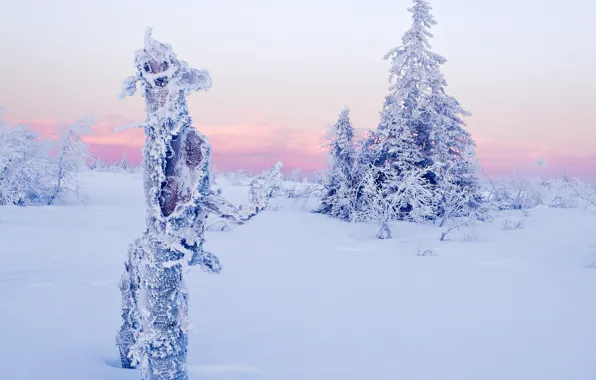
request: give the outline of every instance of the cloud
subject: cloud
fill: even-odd
[[[517,144],[477,137],[477,156],[485,171],[492,176],[524,176],[528,175],[546,177],[561,177],[566,171],[570,175],[592,180],[596,179],[596,155],[577,154],[572,152],[563,152],[544,146],[537,146]]]
[[[260,171],[282,160],[285,170],[300,168],[304,170],[316,170],[325,167],[326,157],[320,146],[320,140],[325,131],[292,129],[263,123],[248,125],[206,126],[196,127],[208,137],[213,149],[213,161],[220,170],[239,170]],[[91,134],[83,139],[90,145],[91,152],[107,161],[119,161],[126,150],[128,160],[134,163],[139,163],[141,159],[141,150],[144,143],[144,135],[141,128],[114,132],[114,128],[136,122],[119,115],[113,115],[95,121]],[[25,124],[38,131],[42,137],[51,137],[61,126],[75,121],[63,123],[51,120],[10,120],[10,124]]]
[[[324,135],[324,130],[290,128],[259,122],[244,125],[201,125],[196,128],[208,136],[213,148],[213,160],[219,171],[229,171],[241,169],[257,172],[271,166],[278,161],[282,161],[286,170],[300,168],[308,172],[324,168],[327,162],[326,153],[320,148],[320,140]],[[592,180],[596,179],[596,155],[577,154],[552,149],[547,146],[535,146],[489,139],[482,136],[475,136],[478,145],[477,156],[486,172],[491,176],[515,176],[536,175],[561,177],[566,170],[570,175]],[[114,128],[136,122],[120,115],[111,115],[97,120],[92,129],[92,134],[84,139],[90,146],[90,151],[108,161],[119,161],[126,150],[128,160],[134,163],[140,163],[144,136],[141,128],[114,132]],[[27,124],[32,128],[39,131],[42,137],[52,136],[63,123],[51,120],[11,120],[11,124]],[[538,162],[547,162],[547,165],[539,165]]]

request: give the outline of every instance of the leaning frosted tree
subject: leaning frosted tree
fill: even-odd
[[[143,380],[187,380],[186,364],[188,322],[187,309],[187,294],[182,277],[189,265],[197,265],[209,272],[219,272],[221,267],[218,258],[203,249],[205,222],[209,212],[241,224],[255,212],[242,213],[224,200],[219,194],[211,191],[209,169],[211,148],[206,138],[192,127],[185,98],[193,91],[208,90],[211,86],[211,79],[207,71],[190,68],[186,62],[178,59],[170,45],[158,42],[151,37],[151,28],[147,28],[144,48],[135,53],[136,75],[124,80],[122,97],[134,95],[139,87],[146,104],[145,141],[142,166],[147,207],[145,233],[130,245],[128,258],[121,281],[123,323],[117,337],[123,368],[140,367]]]
[[[79,195],[78,174],[82,168],[86,166],[90,156],[89,147],[83,140],[84,136],[89,133],[93,122],[91,119],[81,119],[72,125],[61,128],[57,136],[54,149],[56,154],[55,173],[55,182],[54,189],[47,204],[53,204],[59,198],[61,194],[69,190]]]

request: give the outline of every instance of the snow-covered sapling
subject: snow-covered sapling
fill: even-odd
[[[265,171],[251,182],[249,193],[252,206],[259,212],[270,207],[270,200],[276,197],[281,192],[282,188],[283,177],[281,173],[281,169],[283,166],[283,162],[277,162],[274,167]]]
[[[127,155],[126,151],[124,151],[122,159],[119,166],[120,166],[121,170],[126,171],[130,170],[130,166],[128,162]]]
[[[422,249],[421,246],[421,242],[419,241],[418,240],[416,249],[417,251],[416,256],[438,256],[438,252],[436,250],[432,249]]]
[[[296,168],[292,170],[290,177],[290,181],[295,182],[301,182],[300,177],[302,171],[300,168]]]
[[[297,168],[292,170],[291,174],[288,181],[289,181],[290,185],[286,190],[286,196],[289,198],[297,198],[301,195],[302,186],[299,185],[303,182],[300,178],[301,168]]]
[[[340,114],[337,121],[331,128],[325,146],[329,151],[331,158],[331,165],[328,173],[324,178],[324,183],[325,190],[321,199],[321,203],[317,212],[331,216],[343,220],[349,220],[353,211],[355,198],[354,193],[355,187],[354,183],[355,179],[353,175],[356,153],[353,140],[354,136],[354,129],[350,120],[349,113],[349,109],[345,108]]]
[[[502,229],[505,230],[515,230],[522,229],[524,226],[527,219],[529,218],[530,214],[528,210],[522,210],[522,213],[523,217],[513,221],[508,219],[503,220]]]
[[[471,229],[464,233],[464,241],[475,241],[477,238],[473,232],[473,228],[475,227],[477,220],[470,216],[467,217],[460,220],[455,224],[449,227],[443,231],[441,233],[440,241],[445,241],[447,235],[454,231],[458,231],[462,228],[467,227]]]
[[[439,220],[439,227],[444,227],[449,220],[456,219],[455,224],[451,225],[441,233],[440,241],[444,241],[447,235],[453,231],[466,227],[473,228],[478,221],[483,221],[489,219],[489,211],[483,204],[478,204],[478,193],[475,187],[464,187],[460,186],[458,172],[459,166],[457,162],[448,164],[435,164],[436,170],[442,180],[438,184],[436,190],[436,206],[438,210],[435,214],[440,215]],[[474,240],[472,233],[468,232],[466,235],[468,240]]]
[[[78,179],[77,174],[87,163],[90,157],[88,145],[82,139],[83,136],[89,133],[92,123],[91,119],[81,119],[71,126],[64,127],[59,132],[57,137],[55,149],[57,158],[55,168],[55,185],[54,190],[47,204],[52,204],[63,193],[67,190],[71,190],[78,195]]]
[[[300,190],[297,190],[294,197],[294,201],[292,205],[292,209],[298,205],[300,205],[301,209],[304,211],[308,202],[312,199],[320,199],[324,190],[323,186],[319,184],[303,182],[301,185]]]
[[[238,171],[234,173],[230,173],[230,177],[231,185],[234,186],[244,186],[246,181],[247,181],[248,175],[244,170],[240,169]]]

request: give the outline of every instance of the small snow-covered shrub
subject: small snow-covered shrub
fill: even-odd
[[[230,184],[233,186],[243,186],[248,185],[246,184],[250,182],[250,176],[243,170],[241,169],[234,173],[229,173]]]
[[[488,190],[488,200],[495,210],[524,210],[533,208],[541,205],[553,208],[575,208],[592,204],[596,204],[594,192],[590,186],[578,179],[556,179],[542,180],[538,178],[520,180],[514,179],[507,180],[502,179],[495,184],[491,182],[491,185]]]
[[[502,225],[502,229],[505,230],[515,230],[523,228],[524,220],[512,221],[508,219],[507,219],[503,221]]]
[[[295,199],[294,200],[293,207],[300,205],[304,209],[307,203],[312,199],[320,199],[323,193],[324,189],[322,185],[314,183],[302,183],[301,186],[294,190],[295,192],[291,198]]]
[[[438,256],[438,252],[436,250],[432,249],[422,249],[421,247],[421,243],[419,240],[416,247],[417,254],[416,252],[416,256]]]
[[[249,192],[251,203],[258,212],[265,209],[269,208],[271,199],[275,198],[281,195],[282,191],[282,187],[283,177],[280,170],[283,166],[283,162],[277,162],[275,166],[259,175],[251,183]]]
[[[528,211],[524,210],[523,212],[522,210],[522,217],[514,220],[506,219],[503,221],[502,225],[502,229],[505,230],[516,230],[524,228],[526,220],[528,219],[530,215]]]
[[[464,235],[463,240],[467,242],[471,242],[476,241],[478,240],[478,236],[476,234],[469,232],[465,232]]]
[[[551,185],[551,198],[548,206],[554,208],[571,208],[596,206],[596,193],[592,187],[579,179],[575,178],[570,179],[566,177],[562,180],[552,181],[554,185]]]
[[[492,217],[489,208],[485,205],[486,201],[479,193],[477,186],[465,187],[460,184],[461,179],[458,172],[459,164],[438,164],[438,169],[435,171],[441,175],[441,181],[434,190],[436,196],[435,205],[437,210],[435,214],[439,216],[439,226],[443,227],[445,223],[454,218],[463,217],[469,220],[487,221]]]
[[[300,176],[300,175],[302,171],[300,168],[296,168],[292,170],[292,171],[289,178],[288,177],[288,181],[298,183],[298,182],[302,182]]]
[[[521,210],[535,207],[544,203],[544,196],[543,192],[537,185],[536,181],[528,180],[519,181],[515,179],[507,181],[502,178],[490,193],[489,200],[495,209],[500,210]]]
[[[466,218],[460,218],[460,221],[452,226],[451,226],[444,230],[441,234],[440,241],[445,241],[447,236],[452,232],[461,230],[463,228],[468,228],[468,230],[464,232],[464,236],[463,237],[464,241],[473,241],[478,240],[474,232],[474,227],[476,226],[477,220],[473,216],[469,216]]]

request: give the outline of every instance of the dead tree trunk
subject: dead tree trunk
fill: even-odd
[[[178,59],[169,46],[152,39],[148,28],[144,48],[134,54],[138,74],[124,81],[123,95],[134,95],[138,81],[145,96],[147,118],[144,128],[146,137],[143,155],[144,186],[147,204],[146,229],[142,237],[131,245],[121,284],[123,323],[117,338],[123,368],[131,368],[140,363],[143,380],[186,380],[187,327],[187,293],[184,285],[183,274],[188,264],[193,261],[212,271],[219,272],[219,262],[216,258],[202,250],[204,223],[208,211],[201,209],[201,198],[209,195],[209,157],[211,150],[207,141],[192,128],[185,97],[192,91],[209,89],[211,82],[207,72],[189,68],[187,63]],[[195,232],[190,237],[188,230]]]

